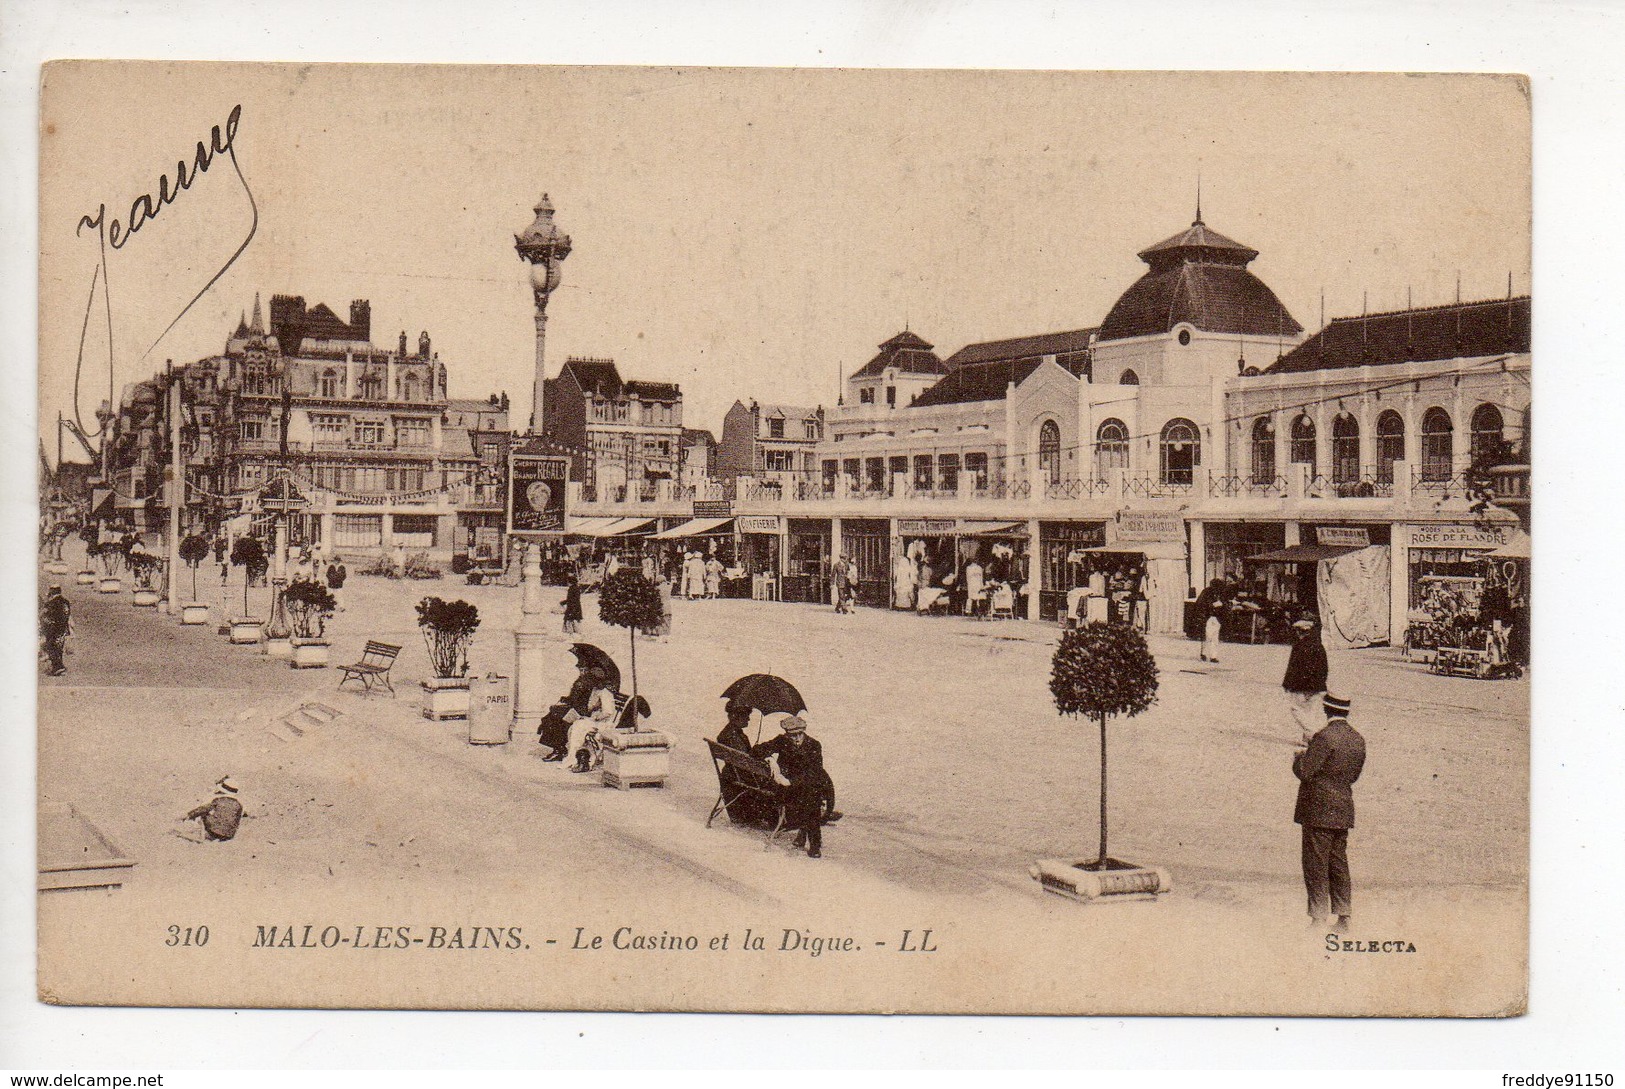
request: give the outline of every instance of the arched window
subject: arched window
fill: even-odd
[[[1166,423],[1161,433],[1160,452],[1161,483],[1168,485],[1194,485],[1195,469],[1200,463],[1200,434],[1196,425],[1187,419],[1176,418]]]
[[[1040,427],[1038,447],[1038,463],[1041,473],[1047,481],[1053,482],[1060,479],[1060,428],[1054,420],[1048,420]]]
[[[1503,417],[1499,410],[1492,404],[1482,404],[1475,410],[1471,419],[1471,460],[1474,467],[1486,468],[1500,463],[1504,456]]]
[[[1277,474],[1275,447],[1275,428],[1272,419],[1266,416],[1256,419],[1252,429],[1252,479],[1254,484],[1265,485],[1275,481]]]
[[[363,399],[372,400],[378,400],[382,398],[383,379],[377,373],[368,373],[360,379],[360,394]]]
[[[1129,459],[1129,437],[1127,427],[1121,420],[1110,418],[1099,424],[1096,437],[1096,461],[1097,475],[1102,479],[1109,469],[1127,469]]]
[[[1120,376],[1118,384],[1123,385],[1139,385],[1139,380],[1135,371],[1131,369],[1125,369]]]
[[[1314,466],[1316,462],[1316,428],[1313,420],[1306,414],[1301,414],[1292,422],[1290,441],[1290,459],[1293,463],[1306,464]]]
[[[1404,459],[1406,455],[1405,444],[1404,420],[1396,410],[1386,410],[1377,418],[1376,429],[1377,478],[1379,483],[1392,484],[1394,477],[1393,464]]]
[[[1421,427],[1421,479],[1428,481],[1448,481],[1452,475],[1453,445],[1453,425],[1448,413],[1442,408],[1432,407],[1424,414]]]
[[[320,377],[318,385],[318,396],[325,398],[334,398],[338,397],[339,384],[337,374],[333,369],[329,368],[324,371]]]
[[[1359,423],[1353,415],[1341,414],[1333,420],[1332,451],[1332,479],[1334,483],[1356,483],[1360,477],[1360,446]]]
[[[416,376],[412,374],[408,374],[404,379],[403,384],[403,399],[407,401],[413,401],[417,399],[417,391],[418,381]]]

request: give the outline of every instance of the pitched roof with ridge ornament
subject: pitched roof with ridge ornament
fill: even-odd
[[[934,352],[933,346],[906,329],[879,345],[880,352],[863,367],[850,376],[854,378],[879,376],[888,368],[893,368],[902,374],[942,375],[947,373],[948,368]]]
[[[1265,373],[1287,373],[1351,367],[1528,353],[1531,349],[1531,300],[1528,295],[1506,298],[1338,318],[1268,367]]]

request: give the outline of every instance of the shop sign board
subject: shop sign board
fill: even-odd
[[[904,519],[897,522],[899,536],[908,537],[953,535],[958,523],[953,519]]]
[[[1413,525],[1410,532],[1410,546],[1418,548],[1495,548],[1506,543],[1507,533],[1505,527],[1472,524]]]
[[[1120,541],[1184,542],[1184,518],[1178,511],[1125,511],[1119,515],[1116,525],[1116,539]]]
[[[761,533],[776,534],[780,532],[781,526],[781,516],[741,516],[736,519],[737,530],[741,533]]]
[[[1317,544],[1324,546],[1359,548],[1370,547],[1369,528],[1361,526],[1317,526],[1315,531]]]
[[[731,501],[725,500],[694,500],[692,515],[693,519],[732,517]]]
[[[1105,544],[1105,522],[1041,522],[1040,531],[1041,538],[1069,544],[1078,547],[1097,547]]]
[[[515,454],[511,456],[509,498],[509,533],[562,533],[564,525],[564,505],[569,465],[568,458]]]

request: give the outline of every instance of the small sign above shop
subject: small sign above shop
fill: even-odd
[[[1439,525],[1421,525],[1410,527],[1410,547],[1439,547],[1494,548],[1506,543],[1507,533],[1505,527],[1468,524],[1443,524]]]
[[[776,534],[781,531],[781,516],[740,516],[735,520],[739,533],[759,533]]]
[[[1370,547],[1370,536],[1368,527],[1330,526],[1317,526],[1315,530],[1317,543],[1321,545],[1354,548]]]
[[[898,535],[906,537],[953,535],[957,524],[954,519],[902,519],[897,522]]]
[[[1182,542],[1184,538],[1184,518],[1178,511],[1125,511],[1118,516],[1115,538],[1120,541],[1151,541]]]
[[[730,517],[732,513],[731,500],[694,500],[692,517],[696,519],[703,518]]]

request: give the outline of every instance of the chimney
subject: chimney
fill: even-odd
[[[365,299],[357,299],[350,302],[350,324],[356,340],[365,341],[370,341],[370,301]]]

